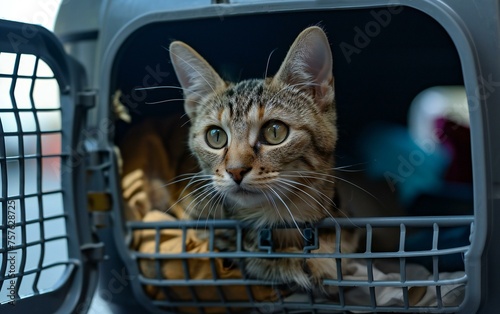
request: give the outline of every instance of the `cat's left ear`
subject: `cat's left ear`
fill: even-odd
[[[334,96],[334,89],[332,69],[333,59],[328,40],[323,30],[318,27],[314,26],[306,29],[300,33],[291,47],[285,59],[273,81],[295,86],[311,93],[316,102],[323,111],[333,104]]]
[[[171,61],[178,79],[183,89],[185,101],[184,103],[185,111],[191,119],[196,115],[196,109],[201,100],[217,90],[226,86],[226,84],[208,62],[192,48],[183,42],[177,41],[173,41],[169,48]]]

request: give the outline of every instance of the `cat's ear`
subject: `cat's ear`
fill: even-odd
[[[322,110],[333,104],[334,96],[334,89],[332,69],[332,55],[327,37],[321,28],[314,26],[306,29],[300,33],[294,42],[273,81],[295,86],[311,93],[315,100]]]
[[[179,81],[184,91],[185,102],[184,104],[186,112],[190,118],[193,118],[196,112],[196,107],[200,102],[200,100],[219,89],[226,86],[226,84],[204,58],[197,53],[193,48],[182,42],[178,41],[174,41],[170,45],[169,49],[171,61]]]

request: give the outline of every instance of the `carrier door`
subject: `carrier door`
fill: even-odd
[[[0,20],[0,235],[0,312],[19,313],[37,312],[42,313],[65,313],[86,311],[97,281],[96,263],[102,256],[102,246],[92,240],[89,219],[86,208],[84,166],[85,153],[80,133],[86,108],[92,104],[92,94],[79,92],[84,84],[82,68],[67,56],[57,38],[46,29],[33,25]]]

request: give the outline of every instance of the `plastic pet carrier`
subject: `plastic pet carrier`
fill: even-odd
[[[359,312],[494,313],[499,307],[500,260],[498,219],[500,170],[500,132],[494,123],[500,116],[500,68],[499,6],[497,1],[214,1],[73,1],[61,3],[55,35],[38,26],[0,20],[0,234],[0,313],[25,313],[33,309],[48,313],[88,312],[93,313],[306,313]],[[352,216],[300,227],[307,240],[301,253],[276,252],[273,248],[270,228],[259,230],[260,252],[247,252],[241,244],[249,225],[233,220],[192,221],[170,219],[162,214],[137,221],[125,218],[126,202],[122,194],[121,157],[117,147],[128,130],[150,116],[164,119],[183,114],[182,94],[166,48],[174,40],[182,40],[201,53],[224,79],[235,81],[275,74],[293,41],[302,30],[316,24],[325,30],[332,50],[339,138],[335,155],[341,181],[347,181],[341,205],[350,207]],[[337,267],[337,273],[323,279],[322,286],[337,291],[331,296],[305,291],[277,282],[269,282],[248,276],[243,265],[250,258],[303,260],[328,257]],[[327,228],[336,231],[338,248],[342,230],[355,230],[362,234],[357,252],[311,253],[318,246],[318,232]],[[217,251],[216,238],[219,230],[231,230],[237,244],[235,250]],[[200,246],[192,233],[203,227],[208,237]],[[342,268],[351,266],[349,274],[343,274]],[[349,258],[350,266],[341,262]]]

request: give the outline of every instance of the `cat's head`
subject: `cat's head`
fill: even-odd
[[[177,41],[170,44],[170,54],[175,71],[183,89],[185,98],[185,110],[191,120],[189,146],[197,158],[204,173],[211,176],[214,188],[230,202],[239,206],[257,208],[274,207],[277,221],[295,214],[297,220],[302,216],[305,221],[320,218],[317,211],[323,211],[317,203],[328,203],[327,199],[333,197],[333,187],[331,176],[333,165],[333,155],[337,137],[332,68],[332,57],[327,37],[320,27],[309,27],[300,34],[291,47],[277,74],[273,78],[247,80],[236,83],[225,82],[199,54],[186,44]]]

